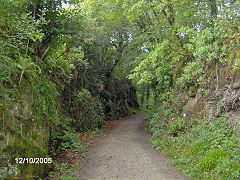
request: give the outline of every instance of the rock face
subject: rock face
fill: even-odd
[[[211,93],[211,98],[207,98],[208,108],[208,117],[209,121],[213,121],[223,113],[224,113],[231,126],[234,128],[239,126],[240,124],[240,79],[239,81],[235,81],[229,82],[224,84],[224,86],[220,88],[213,93]]]
[[[47,158],[48,145],[49,133],[48,126],[42,123],[43,116],[37,116],[37,112],[34,112],[32,105],[33,100],[29,93],[25,92],[18,99],[14,100],[7,96],[5,98],[8,102],[7,111],[0,111],[0,120],[1,118],[0,129],[0,179],[20,177],[30,176],[35,175],[40,177],[44,177],[45,173],[51,168],[52,164],[34,164],[28,163],[23,165],[19,163],[16,163],[15,159],[19,157],[26,158],[36,157],[43,158]],[[38,121],[34,119],[38,117]]]
[[[211,121],[215,121],[217,116],[217,109],[218,111],[217,106],[217,100],[215,99],[210,99],[208,102],[209,111],[208,112],[208,120]]]
[[[207,97],[205,96],[197,95],[197,97],[193,98],[188,98],[188,100],[185,106],[184,107],[184,111],[187,112],[187,118],[197,117],[200,112],[204,112],[209,121],[214,121],[224,113],[231,126],[234,128],[240,126],[240,80],[236,80],[231,82],[223,84],[223,86],[216,90],[215,89],[210,93],[209,93]]]
[[[189,121],[192,119],[190,118],[198,117],[198,114],[199,116],[201,112],[206,112],[207,103],[205,101],[203,97],[204,96],[199,95],[196,97],[190,98],[189,97],[187,102],[183,109],[184,112],[186,112],[186,120]]]
[[[222,89],[222,96],[220,108],[219,112],[220,112],[222,108],[226,113],[226,117],[230,123],[233,127],[236,127],[240,125],[240,81],[233,83],[226,86]]]

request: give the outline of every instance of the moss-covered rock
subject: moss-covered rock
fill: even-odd
[[[2,164],[1,163],[2,167],[8,167],[8,163],[9,164],[16,166],[18,173],[12,174],[5,174],[6,177],[11,176],[15,176],[17,175],[23,177],[32,177],[30,176],[44,177],[49,171],[52,167],[52,163],[41,163],[41,161],[35,159],[35,160],[30,161],[30,158],[39,158],[37,159],[43,158],[41,159],[49,158],[47,154],[46,150],[26,140],[22,140],[20,141],[16,141],[14,144],[6,146],[3,150],[3,154],[2,157],[8,157],[7,159],[5,158],[1,158],[4,160]],[[21,161],[20,158],[21,158],[25,159]]]

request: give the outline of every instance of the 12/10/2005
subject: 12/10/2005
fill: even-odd
[[[26,164],[24,163],[29,164],[27,163],[32,164],[45,164],[49,163],[48,164],[52,163],[52,158],[15,158],[16,163],[19,164]]]

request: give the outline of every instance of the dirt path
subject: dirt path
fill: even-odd
[[[136,115],[131,117],[120,120],[115,120],[113,123],[115,127],[96,138],[96,142],[83,161],[82,167],[78,173],[78,179],[86,180],[87,179],[95,180],[110,179],[118,180],[122,179],[127,180],[168,180],[187,179],[178,171],[171,165],[167,159],[160,155],[160,153],[154,149],[152,147],[149,143],[146,136],[146,131],[144,128],[144,123],[147,117],[146,115]]]

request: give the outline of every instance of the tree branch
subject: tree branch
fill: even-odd
[[[49,45],[46,50],[44,52],[41,58],[42,61],[49,50],[50,48],[50,47]]]

